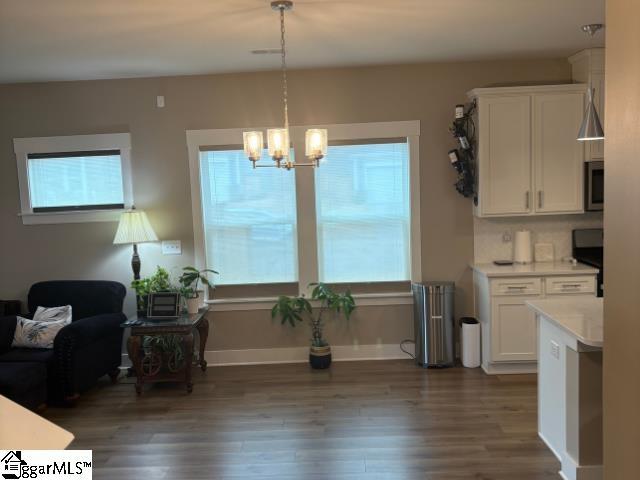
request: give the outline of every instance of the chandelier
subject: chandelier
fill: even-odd
[[[306,163],[292,162],[290,158],[290,138],[288,112],[288,100],[287,77],[285,31],[285,12],[293,9],[293,2],[288,0],[276,0],[271,2],[271,8],[279,12],[280,18],[282,87],[284,128],[267,129],[267,136],[268,154],[275,163],[268,165],[257,164],[261,157],[264,145],[263,131],[251,131],[243,132],[244,150],[245,154],[252,163],[254,168],[261,167],[267,167],[284,168],[288,170],[296,167],[305,166],[318,167],[320,160],[327,154],[327,129],[307,129],[305,136],[305,155],[310,161]]]

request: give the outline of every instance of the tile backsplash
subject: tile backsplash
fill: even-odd
[[[592,212],[578,215],[540,216],[500,218],[474,218],[474,263],[488,263],[498,259],[512,259],[513,251],[513,239],[515,231],[522,229],[530,230],[532,234],[532,243],[542,242],[554,244],[555,259],[558,260],[571,255],[571,231],[576,228],[598,228],[603,226],[603,216],[601,212]],[[511,241],[505,242],[503,237],[506,232],[510,235]]]

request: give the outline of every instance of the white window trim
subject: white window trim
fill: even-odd
[[[45,224],[118,221],[121,213],[133,205],[133,196],[130,153],[131,149],[130,133],[118,133],[116,134],[107,134],[43,137],[19,138],[13,139],[17,167],[20,196],[21,211],[19,215],[24,225]],[[31,206],[27,168],[28,154],[41,153],[103,150],[116,150],[120,150],[122,166],[124,202],[126,208],[120,209],[55,212],[35,213]]]
[[[420,121],[410,121],[294,126],[290,127],[291,139],[295,149],[304,148],[304,134],[308,128],[324,128],[328,130],[329,139],[334,141],[394,138],[406,138],[409,150],[410,214],[410,271],[411,281],[416,282],[422,280],[421,261],[420,185],[420,162],[419,147]],[[242,133],[250,128],[234,128],[230,129],[186,130],[186,138],[188,147],[194,235],[195,263],[197,268],[204,269],[206,262],[200,179],[200,148],[208,146],[242,145]],[[318,280],[317,261],[317,250],[314,178],[312,168],[301,168],[296,170],[296,188],[298,215],[297,219],[298,245],[298,283],[302,294],[310,294],[304,286]],[[215,311],[236,310],[260,310],[273,305],[274,298],[242,298],[240,299],[221,299],[209,300],[210,308]],[[360,300],[359,305],[388,305],[411,304],[410,292],[353,295]],[[250,129],[266,131],[268,127]],[[305,158],[299,155],[296,151],[296,158]],[[299,211],[304,210],[305,216]]]

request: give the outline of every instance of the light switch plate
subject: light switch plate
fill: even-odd
[[[559,344],[554,341],[551,341],[551,355],[557,359],[559,359],[560,353],[560,348]]]
[[[181,255],[182,251],[181,250],[181,240],[166,240],[162,242],[162,255]]]

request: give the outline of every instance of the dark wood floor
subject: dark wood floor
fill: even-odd
[[[129,378],[115,386],[106,381],[82,397],[76,409],[48,408],[43,415],[77,435],[72,448],[93,449],[94,479],[384,479],[511,480],[558,479],[559,463],[536,435],[536,376],[487,376],[478,369],[423,370],[416,367],[411,361],[335,362],[329,371],[312,371],[304,364],[208,368],[207,373],[195,372],[194,394],[187,396],[183,387],[169,384],[147,387],[143,396],[137,398]]]

